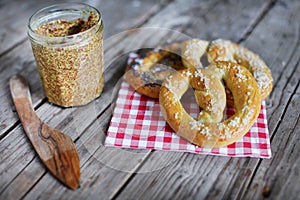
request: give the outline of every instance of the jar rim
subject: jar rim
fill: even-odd
[[[97,33],[98,29],[95,30],[96,25],[100,24],[99,29],[103,26],[102,21],[101,12],[100,14],[99,10],[92,6],[84,3],[58,3],[60,4],[55,4],[48,6],[36,11],[36,12],[32,14],[28,21],[28,26],[27,24],[28,30],[28,34],[29,38],[36,41],[36,40],[43,41],[49,40],[51,37],[51,42],[60,41],[73,40],[80,37],[81,36],[93,31],[93,30]],[[66,36],[48,36],[35,32],[32,26],[34,18],[38,16],[40,14],[46,11],[48,15],[53,14],[54,16],[55,12],[70,11],[75,10],[74,5],[75,7],[77,6],[82,8],[82,12],[85,9],[91,11],[95,13],[99,16],[97,21],[95,25],[86,30],[85,31],[70,35]],[[81,10],[76,10],[79,11]]]

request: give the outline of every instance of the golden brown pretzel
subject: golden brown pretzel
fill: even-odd
[[[181,54],[183,63],[186,67],[187,68],[203,68],[203,66],[200,60],[201,57],[206,53],[209,42],[204,40],[195,39],[191,39],[184,42],[183,43]]]
[[[272,89],[272,83],[273,81],[271,71],[261,58],[256,54],[245,48],[228,40],[218,39],[211,42],[209,46],[207,54],[209,62],[224,61],[228,61],[240,64],[246,67],[251,73],[254,77],[257,82],[259,90],[261,94],[261,100],[265,99],[270,93]]]
[[[196,101],[199,106],[202,110],[200,112],[198,116],[198,121],[202,123],[216,123],[221,121],[223,117],[223,112],[226,106],[226,96],[223,84],[222,83],[220,74],[215,74],[213,70],[209,69],[203,69],[198,71],[190,69],[192,70],[183,71],[182,73],[189,77],[193,74],[198,78],[190,79],[190,84],[194,90]],[[170,91],[175,93],[180,88],[183,86],[188,86],[189,84],[185,82],[185,79],[177,79],[171,83],[170,81],[173,77],[173,75],[170,75],[167,80],[164,84]],[[168,94],[161,94],[165,97],[168,98]],[[174,119],[178,118],[177,117],[175,112]],[[174,76],[178,76],[178,71]]]
[[[180,54],[180,49],[182,45],[181,43],[173,43],[170,45],[166,46],[161,49],[150,51],[147,53],[145,57],[139,57],[135,59],[127,66],[126,70],[125,77],[128,83],[138,92],[149,97],[155,98],[159,98],[159,90],[161,85],[165,78],[176,70],[185,68],[182,63],[180,56],[177,55]],[[166,63],[159,64],[157,63],[167,58]]]
[[[163,84],[160,90],[159,99],[162,113],[165,119],[174,131],[180,136],[192,143],[199,146],[211,148],[224,146],[232,143],[244,136],[251,127],[257,118],[260,110],[261,101],[260,94],[258,91],[257,83],[249,71],[241,65],[229,62],[217,62],[208,67],[216,77],[225,81],[227,86],[231,91],[234,97],[235,109],[236,111],[234,115],[222,122],[218,123],[212,123],[197,121],[190,116],[184,109],[180,102],[180,99],[190,85],[196,87],[203,77],[200,69],[191,69],[183,70],[179,73],[172,74]]]
[[[190,81],[190,85],[194,88],[195,97],[197,103],[202,110],[200,112],[198,117],[198,121],[202,123],[215,123],[220,122],[223,118],[223,112],[226,106],[226,95],[224,87],[221,78],[220,74],[215,74],[213,70],[209,69],[203,69],[200,71],[195,72],[197,77],[199,77],[199,81],[197,78]],[[187,75],[194,72],[186,71]]]

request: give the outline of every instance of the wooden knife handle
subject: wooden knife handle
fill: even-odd
[[[50,127],[39,119],[32,105],[28,84],[25,78],[17,74],[10,79],[10,84],[11,94],[23,127],[34,148],[42,161],[52,174],[65,184],[72,189],[76,189],[78,187],[80,179],[80,162],[76,148],[71,137],[57,130]]]
[[[32,104],[30,96],[29,88],[28,84],[26,80],[23,76],[19,75],[14,75],[10,80],[10,86],[11,94],[13,98],[14,99],[25,98],[29,100],[30,104]]]
[[[27,136],[31,139],[36,135],[38,131],[37,132],[38,127],[36,127],[36,123],[40,121],[40,120],[34,110],[32,103],[28,84],[26,80],[23,76],[19,75],[14,75],[10,80],[10,88],[12,97],[17,111],[20,119],[23,126],[26,131]]]

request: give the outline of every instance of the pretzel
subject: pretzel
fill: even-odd
[[[161,49],[156,49],[149,52],[143,58],[143,55],[134,59],[127,67],[126,70],[125,77],[127,81],[135,90],[141,94],[145,95],[152,98],[159,98],[159,90],[162,83],[168,75],[172,74],[176,70],[181,69],[185,69],[184,65],[182,64],[181,57],[177,55],[180,54],[180,50],[182,45],[181,43],[173,43],[170,45],[166,46]],[[158,62],[162,61],[167,58],[164,64],[158,64]]]
[[[188,68],[203,68],[203,66],[201,62],[200,63],[200,58],[206,53],[209,42],[204,40],[195,39],[191,39],[184,42],[183,43],[182,52],[181,50],[182,61],[185,67]]]
[[[224,81],[234,97],[235,110],[236,110],[234,115],[222,122],[214,123],[193,119],[184,109],[180,102],[180,99],[190,85],[198,91],[199,86],[208,86],[207,90],[211,90],[210,86],[214,84],[206,84],[214,80],[207,77],[206,76],[201,69],[188,69],[180,71],[180,73],[175,73],[168,77],[163,84],[160,90],[159,99],[162,113],[165,119],[171,127],[177,134],[195,145],[208,148],[225,146],[234,142],[241,138],[248,132],[258,116],[260,110],[261,102],[260,93],[259,95],[257,83],[249,71],[241,65],[229,62],[217,62],[208,67],[219,81]]]
[[[190,72],[188,71],[185,72],[188,76],[194,74],[198,76],[200,80],[194,79],[190,81],[191,86],[194,88],[194,92],[197,103],[202,110],[198,116],[198,121],[201,123],[215,123],[220,122],[223,118],[223,112],[226,106],[226,95],[225,90],[223,84],[221,80],[220,74],[215,74],[213,70],[209,69],[204,69],[200,71],[196,71],[196,68],[195,70]]]
[[[224,61],[228,61],[240,64],[246,67],[252,74],[257,82],[261,97],[262,100],[266,98],[270,93],[272,89],[272,83],[273,81],[271,71],[261,58],[256,54],[245,48],[228,40],[218,39],[211,42],[209,46],[207,54],[209,62]]]

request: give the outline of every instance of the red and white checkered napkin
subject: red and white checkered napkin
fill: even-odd
[[[270,158],[271,156],[270,141],[267,124],[265,102],[262,102],[261,110],[257,121],[246,135],[240,140],[226,147],[209,149],[196,146],[188,142],[174,133],[164,119],[160,111],[160,106],[158,100],[148,98],[139,94],[132,89],[124,79],[123,81],[118,96],[118,97],[105,142],[105,146],[110,146],[128,148],[151,149],[177,151],[204,154],[238,157],[251,157]],[[198,106],[195,101],[191,102],[191,98],[183,96],[182,103],[186,110],[195,118],[200,111]],[[234,114],[234,110],[229,107],[226,111],[227,116]],[[192,91],[188,91],[187,93],[192,93]]]

